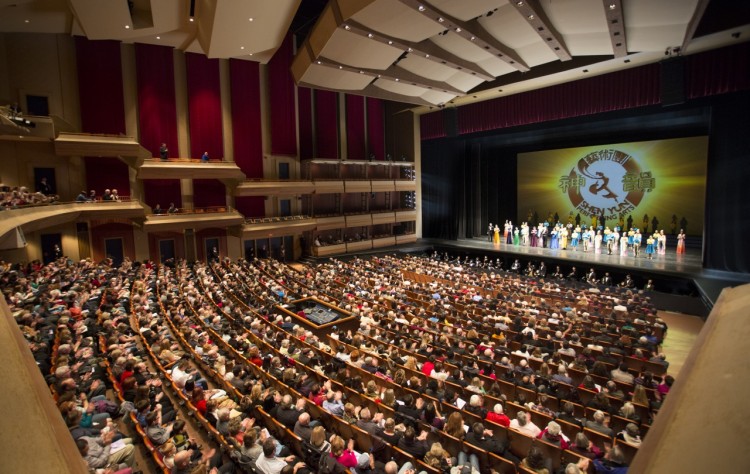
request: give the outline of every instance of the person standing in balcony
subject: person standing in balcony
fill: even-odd
[[[207,151],[205,151],[202,156],[201,158],[201,162],[205,163],[209,161],[210,160],[209,155]]]
[[[166,143],[162,143],[159,150],[161,160],[166,161],[168,158],[168,149]]]

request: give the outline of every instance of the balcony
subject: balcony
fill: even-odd
[[[316,227],[316,220],[308,216],[292,216],[288,217],[248,219],[243,226],[243,239],[251,239],[266,238],[270,236],[297,235],[307,231],[313,231]]]
[[[257,179],[245,181],[237,186],[234,194],[236,197],[253,196],[282,196],[306,194],[313,194],[315,191],[315,184],[309,180],[264,180]]]
[[[245,175],[234,162],[226,161],[217,161],[201,162],[200,160],[175,158],[166,160],[156,159],[150,159],[146,160],[138,167],[137,179],[221,179],[242,181],[246,179]]]
[[[2,219],[0,219],[0,236],[4,235],[17,227],[21,227],[26,232],[31,232],[82,219],[123,219],[141,217],[145,214],[145,208],[137,201],[122,200],[120,201],[77,202],[24,206],[14,209],[2,211]]]
[[[177,213],[149,214],[143,225],[144,232],[157,232],[172,231],[181,232],[187,229],[199,229],[215,227],[223,228],[231,226],[242,225],[245,220],[243,216],[235,210],[225,207],[211,207],[207,208],[198,208],[190,210],[181,210]]]
[[[141,158],[150,157],[150,152],[144,148],[132,137],[117,135],[70,133],[61,133],[54,141],[55,153],[60,156],[84,156],[107,157],[134,157]]]

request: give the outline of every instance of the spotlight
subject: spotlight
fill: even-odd
[[[419,11],[421,12],[425,11],[425,7],[422,5],[421,4],[418,8]]]

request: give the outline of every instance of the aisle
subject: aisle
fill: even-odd
[[[704,324],[704,320],[700,317],[683,314],[664,311],[659,311],[658,316],[664,320],[668,327],[668,331],[667,336],[663,344],[663,352],[665,353],[670,364],[668,371],[669,374],[677,378],[682,367],[687,357],[694,345],[696,339]]]

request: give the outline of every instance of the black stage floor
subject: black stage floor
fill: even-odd
[[[643,246],[640,256],[613,254],[590,252],[511,245],[503,243],[495,246],[485,238],[461,239],[454,241],[438,239],[420,239],[413,250],[425,250],[429,248],[458,255],[462,252],[472,257],[486,255],[490,258],[503,258],[505,269],[509,268],[512,259],[519,258],[524,269],[527,262],[544,260],[550,273],[555,271],[555,265],[560,265],[563,273],[567,274],[572,266],[576,266],[579,275],[583,276],[588,269],[593,267],[600,278],[606,270],[610,273],[616,283],[622,280],[626,274],[631,274],[635,280],[638,288],[642,288],[648,279],[653,279],[656,289],[652,297],[659,308],[703,316],[707,316],[724,288],[750,282],[750,274],[743,274],[704,269],[702,265],[702,258],[699,250],[687,248],[687,254],[677,255],[675,248],[668,248],[665,255],[655,254],[653,259],[647,259]]]

